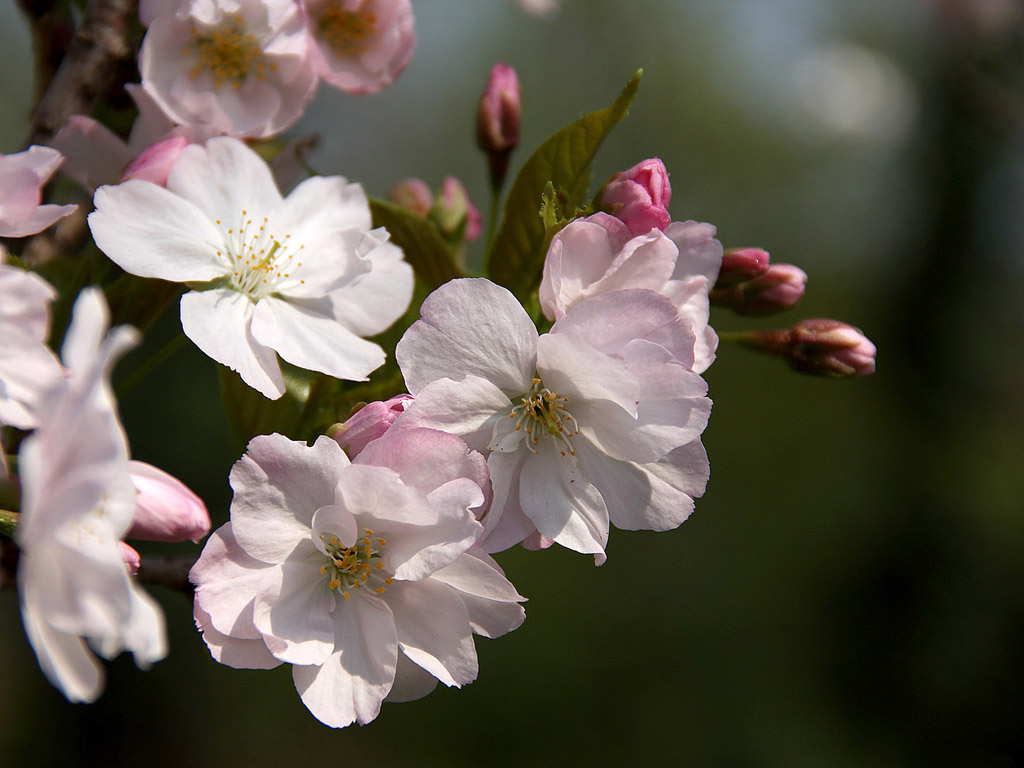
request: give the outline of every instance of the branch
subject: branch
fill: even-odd
[[[163,556],[143,556],[136,577],[142,583],[158,585],[174,590],[183,592],[191,597],[194,591],[194,587],[188,580],[188,574],[195,561],[191,558]]]
[[[39,103],[32,120],[28,144],[43,143],[62,126],[70,115],[78,113],[89,114],[98,99],[107,93],[117,76],[119,65],[131,59],[134,53],[127,40],[127,29],[137,10],[137,0],[90,0],[82,20],[53,79]]]

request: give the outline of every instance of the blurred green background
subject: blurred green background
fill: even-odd
[[[752,323],[723,312],[712,317],[719,329],[783,326],[807,317],[832,316],[861,327],[878,346],[878,373],[862,380],[828,381],[794,375],[780,362],[726,347],[707,375],[715,408],[705,436],[712,479],[692,518],[672,533],[615,532],[603,567],[567,551],[506,551],[498,559],[528,602],[524,627],[497,641],[478,639],[481,677],[462,691],[441,689],[419,702],[386,706],[373,724],[333,732],[308,714],[294,690],[287,665],[270,672],[233,670],[211,662],[182,595],[153,588],[168,617],[172,655],[144,674],[125,656],[110,664],[107,690],[95,706],[72,706],[45,681],[23,636],[15,590],[0,592],[0,765],[216,765],[475,766],[479,765],[922,766],[1024,766],[1024,11],[1017,0],[704,0],[565,0],[559,13],[545,21],[522,14],[511,0],[416,0],[418,50],[396,85],[374,97],[354,97],[323,89],[294,133],[320,136],[314,167],[354,179],[380,197],[402,176],[420,176],[433,186],[454,173],[486,210],[486,170],[473,141],[475,103],[491,65],[502,59],[517,68],[523,87],[523,140],[512,171],[549,133],[610,101],[638,66],[646,71],[631,114],[612,134],[596,163],[593,185],[647,157],[660,155],[672,174],[674,218],[713,222],[725,247],[759,245],[810,273],[809,292],[795,313]],[[229,468],[238,455],[220,409],[214,365],[189,344],[120,404],[135,456],[175,473],[205,497],[218,524],[227,518]],[[30,102],[31,58],[22,19],[11,0],[0,4],[0,152],[20,150]],[[122,376],[179,329],[174,312],[121,367]]]

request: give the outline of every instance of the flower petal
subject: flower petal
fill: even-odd
[[[434,690],[438,682],[437,678],[411,660],[400,650],[398,657],[396,676],[391,690],[385,699],[386,702],[404,702],[416,700],[425,696]]]
[[[299,543],[307,542],[312,549],[311,528],[313,516],[319,508],[335,503],[335,486],[341,470],[348,462],[343,452],[333,440],[321,436],[312,447],[277,434],[255,437],[248,445],[246,453],[231,470],[231,484],[235,494],[231,507],[232,531],[239,544],[250,556],[268,563],[282,563]]]
[[[414,282],[413,269],[404,261],[401,249],[389,242],[385,242],[364,257],[372,261],[372,268],[355,282],[330,294],[334,315],[352,332],[363,337],[375,335],[389,328],[407,309],[412,297]]]
[[[89,225],[97,245],[107,256],[126,271],[136,275],[178,282],[214,280],[229,271],[229,262],[216,253],[222,248],[223,236],[204,209],[157,185],[142,180],[130,180],[116,186],[102,186],[96,192],[94,198],[96,209],[88,217]]]
[[[311,301],[286,301],[266,296],[256,304],[252,320],[252,334],[257,342],[277,351],[281,357],[296,366],[325,373],[344,380],[365,381],[371,372],[385,363],[385,354],[380,346],[360,338],[345,328],[329,314],[330,308]]]
[[[212,625],[208,614],[197,605],[194,608],[194,616],[197,627],[202,633],[203,639],[215,661],[237,669],[272,669],[283,663],[272,655],[261,637],[254,639],[241,639],[218,632]]]
[[[303,702],[317,719],[332,727],[344,727],[357,720],[362,725],[373,720],[379,712],[381,702],[390,690],[396,673],[398,650],[394,618],[388,605],[375,597],[358,595],[338,605],[335,643],[338,650],[320,666],[293,666],[293,680]]]
[[[459,436],[472,450],[483,451],[488,448],[496,423],[503,419],[507,421],[513,406],[507,396],[491,382],[474,375],[470,375],[460,381],[454,381],[444,378],[431,382],[425,386],[396,421],[393,429],[403,430],[418,427],[425,427],[444,431]]]
[[[189,581],[196,586],[194,605],[198,621],[198,612],[202,611],[208,619],[202,625],[236,639],[253,640],[258,639],[263,642],[253,623],[252,611],[254,599],[268,564],[251,557],[237,544],[230,521],[213,533],[207,540],[200,556],[189,572]]]
[[[253,622],[273,655],[280,660],[294,664],[322,664],[334,650],[334,613],[337,597],[329,588],[327,580],[319,571],[325,557],[311,546],[298,548],[284,563],[266,570],[255,599],[253,609]]]
[[[415,395],[429,383],[442,378],[460,379],[468,375],[480,376],[506,392],[528,391],[535,368],[537,331],[525,310],[509,291],[484,278],[451,280],[433,292],[421,305],[421,319],[408,329],[396,348],[396,357],[410,392]]]
[[[284,380],[274,350],[255,340],[250,327],[254,305],[247,297],[235,291],[224,289],[213,289],[201,292],[189,292],[181,298],[181,320],[184,333],[209,357],[237,372],[248,385],[270,399],[278,399],[285,391]]]
[[[420,582],[395,582],[381,597],[390,606],[395,618],[398,641],[402,650],[410,659],[440,680],[445,685],[458,687],[473,681],[478,674],[478,662],[465,606],[454,590],[442,583],[427,580]]]

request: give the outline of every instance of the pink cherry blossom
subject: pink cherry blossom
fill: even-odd
[[[143,87],[172,121],[185,125],[203,125],[225,134],[263,138],[283,131],[299,118],[316,90],[317,80],[301,10],[293,0],[183,0],[174,14],[161,14],[152,20],[140,51],[139,64]]]
[[[671,199],[671,189],[667,170],[660,159],[654,158],[643,161],[630,169],[614,176],[605,186],[601,196],[601,207],[616,216],[626,224],[633,235],[642,235],[653,229],[664,230],[671,222],[668,206]]]
[[[710,309],[708,291],[717,276],[723,252],[712,225],[692,221],[671,223],[663,232],[656,228],[634,237],[620,220],[607,214],[598,214],[571,222],[553,238],[545,259],[539,297],[545,316],[556,321],[583,300],[617,289],[642,288],[657,291],[673,301],[681,318],[689,322],[695,334],[693,371],[701,374],[713,362],[718,339],[709,322]]]
[[[421,316],[397,345],[396,356],[414,399],[391,431],[419,427],[441,429],[462,437],[471,448],[487,453],[494,498],[484,521],[487,529],[482,545],[492,553],[527,539],[535,546],[543,546],[545,537],[576,551],[593,554],[603,563],[610,522],[623,529],[665,530],[676,527],[689,515],[707,480],[707,459],[699,439],[711,410],[704,381],[692,371],[694,335],[667,298],[649,290],[615,290],[579,303],[556,321],[550,332],[539,336],[533,322],[510,292],[484,279],[459,279],[443,285],[423,302]]]
[[[318,74],[331,86],[350,93],[363,94],[374,93],[391,84],[410,61],[415,43],[414,18],[409,0],[302,0],[312,44],[312,54]]]
[[[76,205],[41,204],[41,189],[64,161],[59,151],[49,147],[34,145],[24,152],[0,156],[0,237],[23,237],[38,233],[77,209]]]
[[[132,521],[136,492],[129,477],[127,441],[117,417],[108,375],[115,361],[138,340],[134,330],[121,326],[105,334],[109,313],[98,289],[85,289],[78,298],[61,353],[69,375],[44,393],[36,430],[23,441],[19,454],[19,473],[23,494],[16,536],[20,551],[18,579],[24,627],[45,675],[72,702],[96,700],[103,687],[103,671],[92,651],[110,659],[122,650],[131,650],[139,666],[144,668],[166,655],[164,620],[158,606],[130,577],[128,569],[137,559],[121,542]]]
[[[301,700],[321,722],[336,728],[374,720],[383,700],[406,701],[428,694],[438,681],[457,687],[475,680],[478,662],[471,634],[495,637],[516,628],[523,620],[522,600],[496,564],[474,545],[482,530],[471,510],[484,502],[485,462],[455,437],[430,429],[390,433],[368,445],[351,464],[336,442],[321,436],[312,447],[277,435],[255,437],[230,475],[234,492],[230,521],[211,536],[189,577],[196,586],[195,619],[215,660],[237,668],[269,668],[289,662]]]

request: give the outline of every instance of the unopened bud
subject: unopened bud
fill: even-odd
[[[625,171],[617,174],[608,181],[601,194],[600,205],[602,209],[614,215],[627,225],[634,236],[645,234],[652,229],[664,230],[671,222],[668,206],[671,199],[671,188],[667,170],[660,159],[650,158]]]
[[[445,237],[457,237],[468,242],[477,239],[481,230],[481,215],[470,199],[465,187],[458,179],[452,176],[446,176],[435,205],[434,216],[440,230]]]
[[[383,435],[414,399],[410,394],[399,394],[386,401],[377,401],[365,405],[342,424],[338,424],[328,430],[328,435],[347,451],[350,458],[355,458],[369,443]]]
[[[793,369],[805,373],[837,377],[847,377],[872,374],[875,370],[876,347],[860,330],[848,324],[832,319],[808,319],[787,330],[748,332],[742,342],[748,347],[784,357]]]
[[[506,174],[511,152],[518,145],[521,116],[521,89],[515,69],[506,64],[500,62],[493,67],[478,106],[477,121],[477,144],[488,155],[492,186],[500,188]]]
[[[165,187],[171,169],[181,152],[190,143],[184,136],[174,136],[169,138],[159,141],[142,151],[134,161],[127,167],[122,175],[121,181],[136,179],[150,182]]]
[[[774,314],[793,308],[804,295],[807,276],[805,272],[794,265],[784,264],[772,264],[761,274],[751,279],[728,288],[712,290],[708,295],[712,304],[728,308],[742,316],[758,316]]]
[[[129,462],[129,474],[137,492],[132,526],[126,538],[155,541],[174,542],[189,540],[198,542],[209,531],[210,525],[209,515],[203,501],[179,480],[149,464],[133,460]]]
[[[750,280],[762,274],[768,269],[770,262],[770,254],[765,250],[758,248],[728,249],[723,256],[719,275],[714,287],[715,290],[727,288]]]
[[[426,182],[418,178],[409,177],[400,181],[392,187],[389,194],[391,201],[397,205],[425,218],[430,212],[434,204],[433,194]]]

